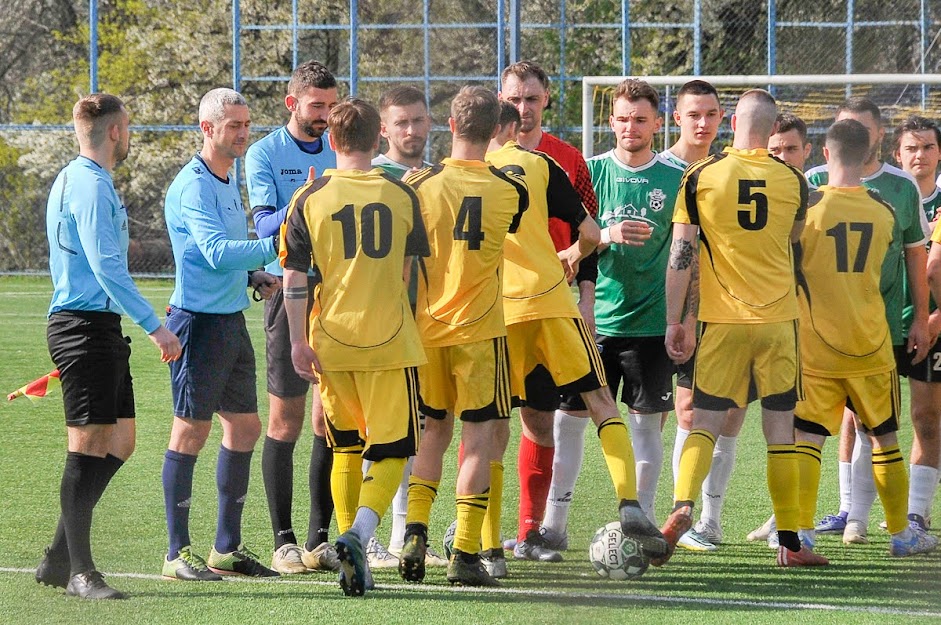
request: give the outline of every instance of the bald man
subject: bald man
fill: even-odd
[[[800,390],[796,337],[797,301],[791,245],[799,240],[807,207],[808,186],[800,171],[770,156],[767,146],[777,127],[777,106],[772,95],[757,88],[742,95],[731,120],[734,137],[732,147],[692,165],[685,173],[673,218],[673,237],[666,276],[667,324],[665,341],[668,354],[679,364],[691,356],[697,340],[681,324],[686,307],[694,250],[702,239],[699,290],[690,294],[687,313],[696,315],[702,326],[694,379],[692,429],[684,445],[675,490],[675,508],[661,530],[671,547],[691,527],[694,502],[710,469],[715,443],[729,409],[746,407],[750,382],[754,382],[762,407],[763,427],[766,438],[768,482],[779,531],[778,565],[785,566],[820,564],[827,562],[801,546],[798,536],[798,468],[793,429],[793,412]],[[671,548],[666,557],[651,561],[662,566],[673,552]]]

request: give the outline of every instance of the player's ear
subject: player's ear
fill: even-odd
[[[199,126],[204,136],[211,137],[212,133],[213,127],[210,121],[206,120],[199,121]]]
[[[332,134],[333,133],[328,133],[328,140],[330,148],[335,152],[336,152],[336,145],[335,140]]]
[[[737,116],[733,113],[730,119],[730,123],[733,133],[735,132],[737,124]]]
[[[830,151],[826,145],[824,145],[823,148],[823,153],[825,161],[829,163],[830,159]]]
[[[681,122],[681,116],[678,110],[674,109],[672,114],[673,118],[674,121],[677,126],[679,126]]]
[[[450,132],[454,133],[456,129],[456,125],[455,121],[453,117],[449,117],[448,123]]]
[[[810,156],[812,148],[812,144],[810,142],[806,142],[804,146],[804,155],[805,161]]]
[[[298,101],[296,97],[291,94],[287,94],[285,98],[284,102],[287,109],[293,113],[297,110],[298,105]]]

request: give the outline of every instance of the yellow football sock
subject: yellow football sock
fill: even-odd
[[[815,525],[814,520],[816,515],[819,485],[821,473],[821,446],[805,441],[795,443],[799,475],[799,513],[798,524],[800,529],[813,529]]]
[[[778,531],[785,531],[798,532],[798,519],[800,510],[799,497],[799,471],[797,455],[794,444],[784,445],[767,445],[767,481]]]
[[[598,433],[603,454],[619,501],[624,499],[637,500],[635,463],[632,449],[626,425],[621,417],[607,419],[598,426]]]
[[[430,518],[430,513],[431,507],[437,495],[437,490],[439,485],[439,481],[434,481],[424,480],[412,475],[409,479],[408,497],[406,523],[419,523],[428,526]]]
[[[502,503],[504,468],[502,462],[492,461],[490,465],[490,495],[481,533],[481,546],[484,551],[498,548],[502,549],[502,544],[500,540],[500,529],[502,513]]]
[[[711,468],[712,458],[716,442],[716,437],[707,430],[693,429],[689,434],[684,444],[679,465],[679,475],[676,480],[674,496],[674,501],[679,502],[688,501],[695,502],[699,497],[702,485]]]
[[[334,448],[330,483],[339,533],[344,533],[352,526],[359,504],[360,491],[362,483],[362,455],[363,447]]]
[[[407,458],[386,458],[372,463],[362,484],[359,502],[360,506],[369,508],[375,512],[381,519],[389,507],[401,482]]]
[[[465,553],[474,554],[479,551],[481,543],[481,530],[486,512],[489,499],[489,493],[456,496],[457,524],[453,545],[454,549],[459,550]]]
[[[908,526],[907,513],[909,486],[909,479],[898,444],[889,447],[873,448],[872,457],[873,472],[876,489],[882,502],[886,517],[887,529],[891,535],[902,531]]]

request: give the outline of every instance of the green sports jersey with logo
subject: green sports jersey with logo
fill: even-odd
[[[903,323],[903,310],[906,301],[907,279],[905,267],[904,249],[926,244],[927,221],[921,207],[920,193],[913,177],[899,168],[884,163],[876,173],[862,179],[863,185],[880,193],[881,197],[893,207],[896,215],[896,224],[892,243],[883,266],[880,290],[886,303],[887,316],[894,345],[903,345],[908,330]],[[806,175],[810,185],[813,189],[828,183],[827,165],[810,169]]]
[[[933,193],[921,200],[921,207],[929,224],[935,221],[941,211],[941,188],[936,187]],[[909,290],[907,280],[904,285],[905,287],[905,306],[903,312],[903,327],[906,337],[910,329],[914,311]],[[933,298],[930,301],[930,312],[936,310],[937,306]],[[931,232],[926,232],[929,236]]]
[[[602,229],[628,219],[645,222],[652,228],[652,237],[642,246],[613,244],[599,254],[595,310],[597,330],[600,335],[615,337],[661,336],[665,334],[665,277],[671,239],[673,208],[684,169],[659,155],[640,167],[631,167],[623,163],[612,150],[587,161],[594,189],[599,201],[598,221]]]

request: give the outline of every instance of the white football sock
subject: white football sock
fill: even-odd
[[[852,462],[841,462],[839,464],[839,478],[840,500],[839,512],[848,514],[852,504]]]
[[[911,464],[910,469],[910,484],[908,510],[908,514],[917,514],[923,517],[930,515],[932,501],[938,486],[939,470],[933,467],[923,465]]]
[[[637,493],[639,502],[643,510],[652,523],[656,524],[654,506],[658,482],[664,456],[661,428],[661,413],[646,414],[629,413],[627,420],[630,427],[631,439],[635,460]]]
[[[689,435],[690,431],[682,428],[678,426],[677,428],[675,440],[672,460],[673,480],[675,485],[678,478],[680,460],[685,442]]]
[[[359,536],[364,547],[371,537],[373,537],[380,521],[378,514],[370,508],[362,506],[357,509],[355,518],[350,530]]]
[[[872,448],[870,438],[863,432],[857,432],[856,443],[853,451],[852,462],[852,494],[851,499],[852,503],[847,520],[861,521],[864,526],[868,525],[870,512],[877,495],[872,469]]]
[[[561,410],[556,410],[554,417],[554,433],[555,451],[553,459],[553,472],[542,526],[563,534],[566,530],[569,512],[576,482],[582,465],[584,450],[584,436],[586,427],[590,419],[571,415]]]
[[[394,550],[401,550],[404,545],[404,539],[406,520],[408,493],[408,483],[415,457],[413,456],[407,460],[403,474],[403,478],[393,499],[391,507],[392,518],[390,538],[388,548]]]
[[[725,494],[728,487],[735,460],[737,437],[719,436],[714,450],[711,468],[703,484],[702,491],[702,519],[709,524],[716,527],[721,527],[721,513]]]

